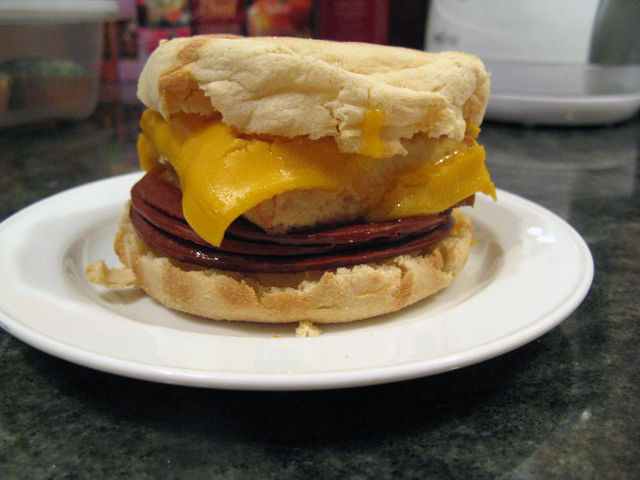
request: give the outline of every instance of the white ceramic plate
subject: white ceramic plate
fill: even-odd
[[[511,122],[535,125],[557,125],[570,126],[603,125],[628,120],[640,110],[640,92],[615,95],[545,95],[492,92],[485,117],[489,120]]]
[[[256,325],[236,322],[209,322],[165,309],[135,289],[109,291],[86,282],[83,276],[85,265],[101,257],[114,266],[118,263],[112,251],[112,240],[130,188],[140,174],[130,174],[82,186],[45,199],[21,211],[0,224],[0,325],[16,338],[53,355],[91,368],[131,377],[169,383],[217,388],[278,390],[315,389],[367,385],[414,378],[443,372],[494,357],[531,341],[553,328],[576,308],[589,290],[593,274],[593,262],[588,248],[580,236],[560,218],[529,201],[500,190],[497,204],[480,195],[473,209],[467,209],[476,229],[476,242],[467,265],[449,289],[398,313],[346,325],[324,326],[319,337],[295,338],[295,326]]]

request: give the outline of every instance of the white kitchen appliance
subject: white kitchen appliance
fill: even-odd
[[[610,123],[628,119],[640,111],[640,0],[431,0],[426,28],[425,49],[429,51],[457,50],[475,54],[481,58],[491,73],[492,89],[486,117],[493,120],[510,121],[529,124],[590,125]]]

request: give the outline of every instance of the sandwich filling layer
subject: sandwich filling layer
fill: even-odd
[[[484,164],[484,149],[475,142],[477,128],[469,127],[462,143],[447,139],[428,139],[417,136],[407,142],[409,154],[388,157],[384,148],[380,148],[378,130],[384,119],[374,112],[363,119],[364,142],[359,154],[341,152],[332,138],[310,139],[306,137],[292,138],[242,135],[216,117],[210,118],[195,114],[178,113],[165,120],[158,112],[147,110],[140,121],[143,131],[139,138],[138,147],[141,165],[147,172],[163,165],[175,172],[182,192],[182,210],[187,223],[203,239],[212,246],[220,247],[226,230],[236,218],[244,215],[268,231],[270,226],[260,223],[260,215],[251,215],[257,208],[275,199],[288,196],[296,211],[301,211],[300,194],[306,192],[324,195],[332,201],[337,198],[347,201],[349,213],[344,218],[316,219],[310,224],[293,224],[293,228],[312,227],[324,223],[342,223],[359,219],[369,222],[438,214],[479,191],[495,197],[495,190]],[[304,215],[313,218],[314,208],[308,208]],[[269,233],[289,230],[290,225],[280,231],[276,228]]]
[[[321,269],[328,269],[383,260],[407,253],[426,249],[445,238],[454,225],[450,210],[438,214],[384,222],[352,224],[318,230],[270,236],[243,219],[236,220],[228,229],[220,248],[213,247],[197,235],[189,226],[181,213],[181,191],[166,181],[158,171],[150,171],[133,187],[130,214],[131,221],[139,236],[153,247],[172,258],[203,266],[242,272],[289,273]],[[463,204],[472,204],[474,198],[469,198]]]

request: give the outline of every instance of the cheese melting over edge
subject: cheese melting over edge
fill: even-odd
[[[313,141],[302,137],[291,139],[244,136],[222,122],[191,114],[175,114],[167,123],[157,111],[145,110],[141,120],[142,133],[139,137],[138,150],[141,167],[147,171],[157,167],[159,158],[166,159],[173,167],[178,177],[183,195],[183,212],[188,223],[201,237],[212,245],[219,246],[229,223],[261,202],[286,191],[305,189],[336,191],[342,188],[351,188],[358,175],[378,161],[385,161],[385,147],[379,136],[384,119],[375,110],[364,116],[363,127],[366,134],[360,154],[340,153],[333,139],[325,138]],[[469,129],[467,137],[458,149],[441,158],[429,159],[398,171],[377,204],[367,213],[366,219],[375,221],[441,212],[461,200],[479,191],[495,198],[495,189],[484,164],[485,150],[473,140],[479,131],[475,127]]]

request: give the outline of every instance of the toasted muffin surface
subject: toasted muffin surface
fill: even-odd
[[[387,156],[406,153],[401,141],[420,133],[436,138],[442,136],[462,141],[468,123],[479,125],[484,114],[489,94],[489,78],[481,61],[475,56],[454,52],[430,53],[390,46],[278,37],[231,38],[227,36],[211,35],[175,39],[161,44],[150,57],[140,77],[138,95],[147,107],[159,111],[167,118],[180,111],[220,117],[244,134],[263,134],[287,137],[306,136],[312,139],[334,137],[341,152],[361,152],[367,136],[365,117],[369,111],[382,113],[383,122],[379,135]]]

